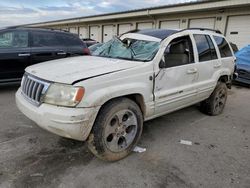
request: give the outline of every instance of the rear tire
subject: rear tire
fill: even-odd
[[[101,109],[98,115],[94,124],[91,132],[88,139],[88,147],[93,154],[99,158],[106,161],[116,161],[122,159],[128,155],[134,148],[139,140],[142,132],[143,126],[143,118],[142,113],[138,105],[133,101],[129,99],[125,98],[119,98],[111,101],[104,105]]]
[[[201,112],[202,112],[209,115],[213,116],[218,115],[222,113],[226,103],[227,97],[227,88],[226,84],[222,82],[218,82],[218,83],[215,89],[208,99],[205,100],[201,102],[200,108]]]

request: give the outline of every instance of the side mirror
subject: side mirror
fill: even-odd
[[[159,68],[162,69],[162,68],[166,68],[166,64],[162,59],[159,64]]]

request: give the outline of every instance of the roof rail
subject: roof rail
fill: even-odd
[[[179,31],[182,32],[180,31],[191,30],[195,30],[206,31],[210,31],[220,34],[221,34],[223,33],[219,30],[212,29],[206,28],[189,28],[185,29]]]
[[[16,29],[20,28],[27,29],[38,29],[45,30],[58,31],[65,32],[69,32],[69,31],[62,29],[47,28],[43,27],[44,28],[37,27],[33,27],[27,26],[29,27],[21,26],[9,26],[11,27],[7,27],[3,29]]]
[[[131,30],[130,30],[126,32],[119,35],[120,36],[121,36],[128,33],[135,33],[141,30],[139,29],[133,29]]]

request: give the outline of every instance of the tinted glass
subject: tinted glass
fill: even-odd
[[[218,59],[214,44],[213,43],[209,35],[206,35],[207,40],[209,44],[211,54],[211,58],[214,59]]]
[[[224,57],[228,57],[232,56],[232,52],[231,51],[229,45],[223,37],[215,36],[214,37],[214,38],[217,44],[222,58]]]
[[[194,36],[196,42],[199,58],[199,60],[200,62],[212,60],[211,51],[206,35],[196,34]]]
[[[58,34],[58,38],[61,43],[63,42],[61,41],[65,41],[63,43],[67,45],[68,46],[86,46],[84,42],[82,41],[81,40],[81,39],[75,36],[71,35],[64,34],[60,34],[59,36]]]
[[[60,45],[59,41],[57,39],[54,33],[46,32],[33,32],[33,47],[47,47],[56,46]]]
[[[13,31],[9,32],[5,32],[0,34],[0,48],[17,48],[28,47],[28,32],[24,31]]]

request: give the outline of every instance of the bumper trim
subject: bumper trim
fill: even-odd
[[[76,124],[85,122],[87,120],[77,120],[71,121],[73,120],[66,121],[54,119],[50,120],[57,123],[68,124]]]

